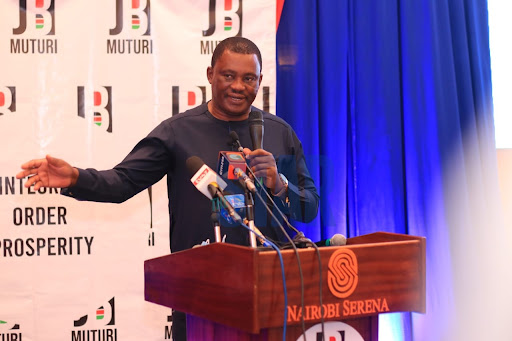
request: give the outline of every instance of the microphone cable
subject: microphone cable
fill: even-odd
[[[255,181],[263,191],[272,204],[276,207],[278,212],[287,226],[297,234],[301,238],[305,238],[304,233],[295,228],[289,221],[286,216],[277,206],[275,202],[268,192],[264,187],[259,181]],[[233,145],[237,145],[237,150],[243,154],[243,148],[239,140],[238,134],[234,130],[230,131],[230,135],[233,141]],[[247,168],[254,179],[256,179],[255,175],[251,168],[247,164]],[[309,241],[306,237],[305,241]],[[281,223],[277,220],[278,224]],[[244,158],[246,161],[245,155]]]
[[[302,311],[301,316],[301,324],[303,335],[304,341],[306,341],[306,332],[304,316],[305,311],[304,302],[304,280],[301,262],[299,254],[296,245],[283,226],[263,199],[259,192],[256,189],[255,193],[259,199],[263,204],[267,211],[278,225],[283,233],[290,243],[294,251],[297,260],[300,280],[301,296],[301,307]],[[303,233],[298,231],[295,227],[291,226],[291,225],[286,218],[264,187],[259,181],[254,181],[260,185],[258,185],[268,197],[273,205],[285,220],[288,226],[297,233],[299,233],[303,237]],[[239,140],[238,135],[235,131],[230,131],[230,135],[232,139],[234,144],[238,145],[238,151],[242,152],[242,154],[246,163],[247,164],[247,161],[243,152],[243,148]],[[247,165],[249,170],[250,174],[256,179],[255,175],[251,168]],[[285,310],[287,311],[288,307],[286,305]],[[323,323],[322,325],[322,331],[323,329]]]
[[[278,246],[269,240],[259,233],[255,231],[245,224],[240,222],[241,227],[242,226],[250,232],[256,235],[256,237],[263,241],[265,243],[261,243],[265,246],[270,246],[276,251],[280,261],[281,268],[281,272],[283,284],[284,308],[283,337],[282,335],[283,341],[286,341],[287,317],[288,298],[287,291],[286,280],[284,266],[284,262],[281,251],[280,251]]]

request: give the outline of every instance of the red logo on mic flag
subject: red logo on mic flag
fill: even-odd
[[[210,168],[206,167],[205,168],[201,174],[197,177],[193,183],[197,186],[197,184],[199,184],[204,177],[208,174],[209,170],[209,169]]]
[[[238,168],[245,172],[247,166],[245,162],[245,158],[241,152],[227,151],[220,151],[218,158],[218,168],[217,170],[219,175],[226,179],[232,180],[236,180],[238,178],[234,173],[234,169]]]

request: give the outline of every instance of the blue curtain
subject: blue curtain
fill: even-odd
[[[448,340],[453,336],[459,304],[466,299],[458,290],[471,276],[471,270],[464,270],[468,245],[482,223],[499,209],[494,200],[498,191],[493,125],[487,7],[486,0],[335,0],[287,0],[284,6],[277,34],[277,114],[293,126],[303,144],[309,167],[321,195],[320,215],[312,224],[298,225],[313,241],[326,238],[340,232],[350,237],[380,231],[403,233],[427,237],[427,314],[394,314],[381,316],[381,340]],[[489,234],[496,237],[501,233],[496,225]]]

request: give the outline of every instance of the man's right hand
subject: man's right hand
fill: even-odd
[[[77,181],[79,173],[77,169],[73,167],[63,160],[48,155],[43,159],[37,159],[24,163],[21,167],[23,170],[16,175],[16,179],[20,179],[29,176],[29,177],[24,186],[28,188],[34,184],[34,190],[37,190],[42,187],[63,188],[73,186]]]

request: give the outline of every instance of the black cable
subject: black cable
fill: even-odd
[[[299,254],[295,244],[281,223],[277,218],[272,211],[267,205],[258,191],[254,191],[263,205],[270,214],[274,220],[278,225],[289,242],[293,249],[297,259],[300,279],[301,295],[301,307],[302,311],[301,318],[301,326],[302,328],[304,341],[306,341],[306,333],[304,315],[305,310],[304,303],[304,284],[303,273]],[[256,181],[267,197],[280,214],[283,219],[290,228],[297,233],[300,237],[304,237],[304,234],[291,225],[288,220],[278,207],[263,185]],[[238,151],[242,152],[243,157],[247,165],[247,161],[243,152],[243,147],[242,147],[237,135],[235,131],[231,131],[230,134],[234,143],[238,145]],[[247,168],[255,180],[256,176],[248,164]],[[289,307],[285,307],[285,311],[286,309]],[[322,328],[323,330],[323,323]]]
[[[300,279],[301,295],[301,307],[302,311],[301,318],[301,324],[303,332],[304,340],[306,341],[305,332],[306,334],[304,315],[305,310],[304,307],[304,284],[303,273],[299,254],[295,244],[291,238],[270,208],[266,205],[258,191],[256,191],[257,196],[264,205],[273,218],[277,223],[286,237],[289,241],[293,249],[297,259]],[[287,309],[287,307],[284,308]]]
[[[283,341],[287,340],[286,339],[287,319],[287,313],[288,297],[287,290],[285,273],[284,268],[284,262],[282,254],[276,244],[270,241],[262,235],[255,231],[245,224],[241,222],[241,226],[248,230],[251,234],[252,233],[263,241],[262,244],[265,246],[269,246],[273,248],[276,252],[279,258],[281,266],[281,271],[283,283],[284,299],[284,305],[285,307],[284,312],[283,335]]]

